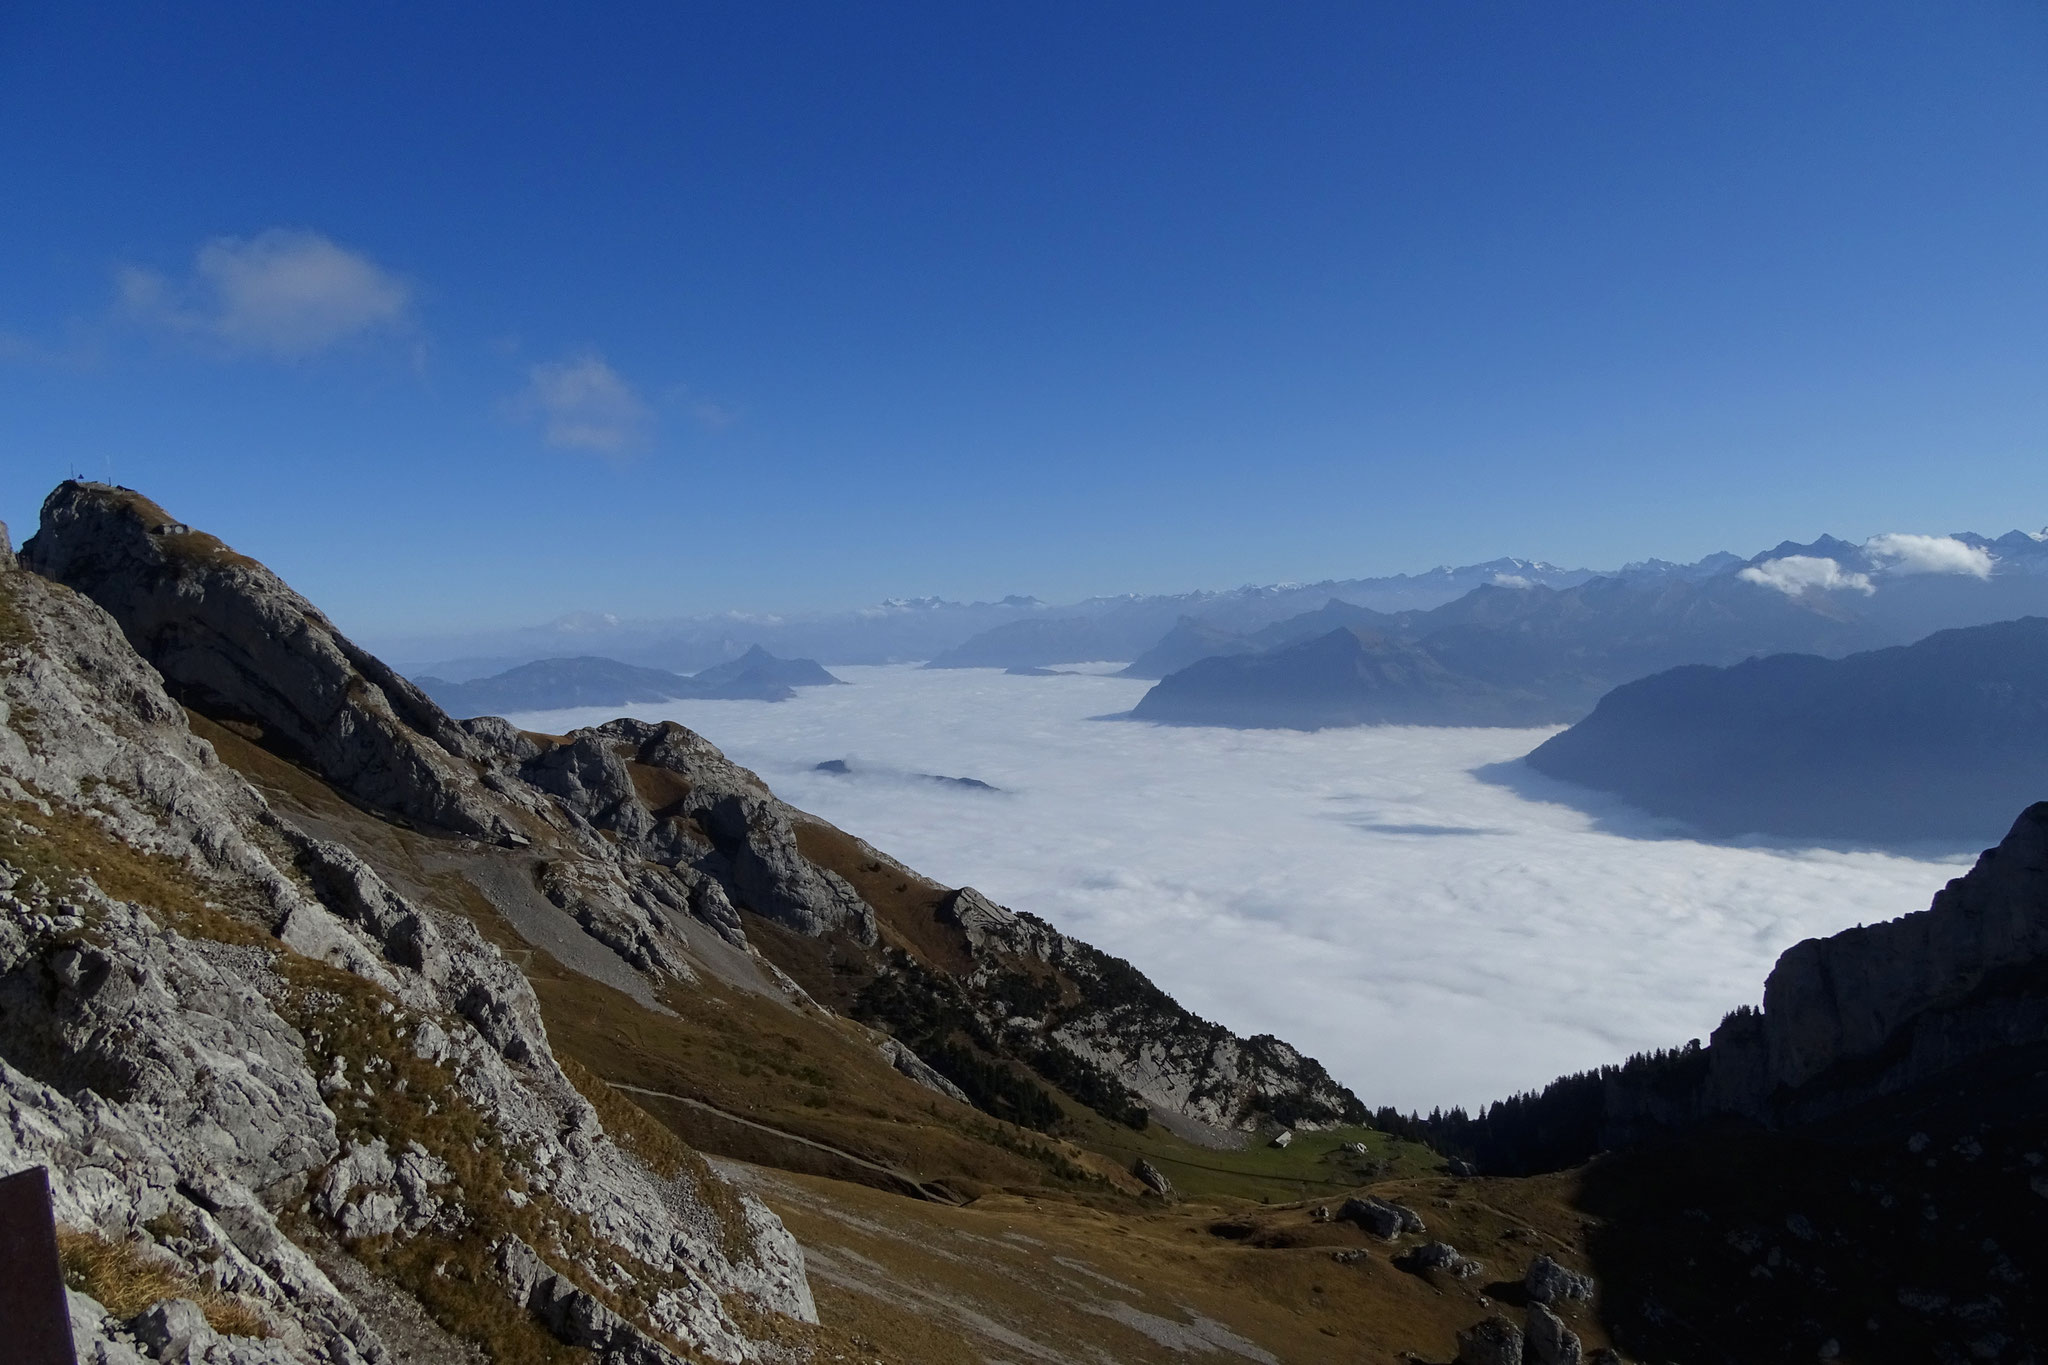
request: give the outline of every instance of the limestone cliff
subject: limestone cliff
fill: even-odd
[[[394,1330],[415,1359],[544,1353],[566,1343],[608,1362],[762,1358],[763,1342],[734,1312],[815,1319],[798,1249],[773,1215],[693,1161],[625,1150],[556,1063],[529,984],[467,921],[400,894],[351,851],[295,828],[217,757],[128,639],[153,644],[181,669],[189,693],[236,699],[312,754],[340,752],[263,668],[290,651],[213,600],[223,581],[262,585],[262,573],[205,549],[200,568],[147,581],[129,637],[94,601],[0,559],[0,1169],[48,1165],[68,1246],[108,1302],[73,1298],[82,1359],[101,1365],[138,1358],[354,1363],[394,1360]],[[407,768],[417,736],[392,702],[342,687],[324,694],[325,724],[352,736],[366,788],[457,768],[462,739]],[[351,656],[317,617],[285,620],[286,598],[269,621],[305,648],[300,679],[309,690]],[[48,539],[34,562],[80,564],[93,549]],[[104,563],[150,550],[105,527]],[[204,663],[206,639],[233,657],[231,669]],[[152,1303],[119,1302],[143,1284]]]

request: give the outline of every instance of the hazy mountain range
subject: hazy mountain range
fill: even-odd
[[[963,603],[935,597],[896,599],[849,611],[780,615],[721,614],[672,620],[624,620],[608,614],[582,612],[539,627],[381,641],[403,671],[463,682],[541,658],[599,654],[633,664],[689,672],[736,657],[756,643],[779,655],[815,658],[830,666],[945,660],[957,666],[1027,666],[1135,658],[1187,614],[1235,632],[1255,630],[1338,597],[1389,612],[1437,606],[1494,580],[1524,580],[1561,588],[1593,578],[1594,572],[1505,557],[1481,564],[1384,577],[1153,595],[1102,596],[1060,606],[1016,594],[994,602]]]
[[[1978,847],[1998,835],[2014,809],[2048,793],[2048,619],[2033,618],[1938,632],[1916,643],[1833,659],[1786,653],[1719,668],[1691,664],[1623,685],[1602,698],[1590,716],[1536,748],[1526,761],[1539,772],[1621,795],[1642,809],[1679,817],[1715,836],[1749,833],[1873,842],[1952,841]]]
[[[1933,631],[2048,612],[2048,542],[2016,531],[2000,538],[1880,536],[1858,546],[1826,536],[1805,545],[1787,542],[1744,562],[1722,554],[1689,566],[1653,562],[1565,587],[1487,584],[1432,610],[1385,613],[1334,598],[1320,609],[1234,638],[1191,620],[1146,657],[1171,663],[1198,647],[1213,656],[1168,674],[1134,711],[1138,717],[1183,723],[1314,728],[1378,719],[1435,724],[1523,724],[1574,720],[1616,685],[1685,664],[1732,664],[1760,654],[1805,653],[1831,657],[1913,641]],[[1339,655],[1358,661],[1370,653],[1374,666],[1332,671]]]
[[[454,716],[466,717],[585,706],[607,706],[688,698],[777,702],[793,699],[797,687],[842,684],[813,659],[779,659],[756,644],[740,657],[687,676],[595,656],[543,659],[488,676],[458,683],[429,675],[415,676],[413,682]]]

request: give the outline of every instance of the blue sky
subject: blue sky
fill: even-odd
[[[0,10],[0,514],[24,537],[47,486],[74,470],[131,484],[277,567],[351,629],[374,634],[538,621],[577,608],[645,615],[853,604],[890,595],[1076,595],[1391,572],[1515,553],[1583,564],[1761,548],[1786,535],[2039,528],[2048,518],[2048,13],[2035,4],[655,5],[76,6],[17,1]]]

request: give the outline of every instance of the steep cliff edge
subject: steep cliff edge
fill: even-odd
[[[1458,1114],[1434,1127],[1434,1137],[1498,1170],[1558,1169],[1602,1152],[1708,1127],[1746,1126],[1786,1132],[1885,1125],[1895,1102],[1963,1073],[2034,1073],[2048,1057],[2048,801],[2022,811],[2005,838],[1935,896],[1928,910],[1798,944],[1783,953],[1765,983],[1762,1009],[1736,1009],[1714,1032],[1708,1044],[1633,1058],[1628,1063],[1558,1080],[1542,1091],[1498,1103],[1468,1119]],[[1956,1113],[1997,1109],[2014,1096],[1964,1086],[1948,1105]]]
[[[19,552],[23,567],[82,592],[108,610],[136,650],[160,673],[171,695],[217,719],[249,727],[266,743],[321,771],[367,803],[461,833],[494,840],[518,836],[478,790],[468,763],[484,750],[412,684],[343,638],[319,611],[257,563],[235,553],[214,537],[173,520],[161,507],[131,491],[71,481],[46,499],[41,530]]]
[[[1925,911],[1796,945],[1781,956],[1766,982],[1761,1015],[1743,1017],[1715,1031],[1707,1107],[1741,1113],[1775,1126],[1809,1122],[1913,1085],[1989,1052],[2048,1041],[2048,801],[2022,811],[2001,843],[1983,853],[1970,872],[1946,885]]]
[[[673,1142],[626,1148],[558,1065],[529,984],[466,920],[402,895],[353,853],[286,822],[203,741],[107,612],[84,597],[16,566],[0,557],[0,1168],[48,1165],[75,1283],[74,1320],[85,1361],[191,1357],[240,1362],[375,1362],[435,1358],[549,1359],[573,1350],[638,1365],[691,1356],[750,1361],[773,1351],[757,1322],[815,1320],[799,1250],[775,1218]],[[205,677],[189,643],[171,647],[193,678]],[[393,714],[360,700],[336,721]]]

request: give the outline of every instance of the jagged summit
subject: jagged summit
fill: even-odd
[[[45,503],[40,530],[21,548],[22,565],[84,594],[105,608],[178,699],[222,722],[249,727],[254,738],[332,776],[366,802],[442,827],[492,841],[520,841],[519,825],[484,794],[470,765],[490,752],[411,683],[346,639],[325,617],[262,565],[172,518],[161,507],[129,489],[75,481],[60,485]]]

